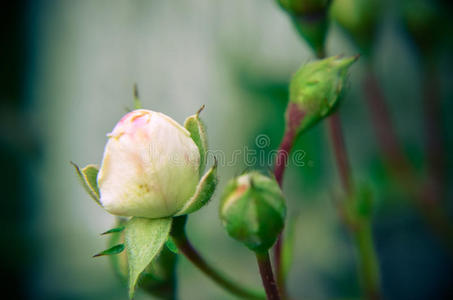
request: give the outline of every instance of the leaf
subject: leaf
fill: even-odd
[[[115,255],[121,253],[124,249],[125,248],[124,244],[119,244],[110,248],[99,253],[94,255],[93,257],[98,257],[108,255]]]
[[[99,199],[100,199],[100,195],[98,187],[97,182],[98,167],[92,164],[88,165],[82,169],[79,168],[74,162],[70,162],[73,166],[75,169],[80,181],[82,185],[90,196],[101,206],[102,206]]]
[[[206,129],[204,124],[199,117],[200,112],[206,107],[203,105],[196,114],[189,117],[185,120],[184,126],[190,133],[193,140],[197,146],[199,150],[200,154],[200,165],[199,169],[200,175],[203,174],[206,165],[207,139]]]
[[[125,231],[125,241],[129,267],[129,296],[131,300],[134,296],[135,288],[139,276],[144,270],[153,260],[161,250],[168,238],[171,228],[172,218],[151,219],[134,217],[127,223]]]
[[[102,235],[106,235],[108,234],[122,232],[125,228],[125,226],[121,226],[119,227],[113,228],[109,230],[102,233],[100,234]]]
[[[214,193],[218,181],[217,178],[217,161],[202,178],[199,183],[196,189],[195,193],[192,197],[179,212],[174,215],[177,216],[191,213],[199,209],[208,203]]]

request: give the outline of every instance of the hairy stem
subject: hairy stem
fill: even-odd
[[[280,298],[279,292],[274,277],[269,256],[267,251],[263,253],[256,253],[257,260],[261,277],[262,279],[263,285],[266,292],[267,298],[269,300],[279,300]]]
[[[172,228],[171,235],[176,245],[183,255],[197,267],[201,271],[215,282],[226,290],[239,297],[247,299],[252,299],[261,300],[265,299],[264,294],[250,289],[243,286],[227,277],[207,263],[205,259],[200,254],[193,246],[188,239],[185,230],[185,226],[187,215],[174,218],[174,222]]]

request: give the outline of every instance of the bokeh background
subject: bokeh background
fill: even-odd
[[[210,149],[225,151],[226,157],[245,146],[257,149],[255,138],[262,133],[270,137],[269,151],[277,148],[282,136],[289,78],[303,64],[314,59],[311,49],[300,39],[285,13],[272,0],[70,1],[11,1],[1,9],[0,145],[2,206],[1,211],[1,286],[6,299],[56,299],[60,300],[127,299],[127,292],[114,275],[107,258],[92,259],[92,255],[106,248],[106,238],[98,235],[113,226],[114,218],[97,206],[82,189],[69,162],[100,164],[107,134],[123,114],[132,106],[132,86],[137,82],[144,107],[167,114],[180,122],[206,104],[202,116],[208,127]],[[385,299],[453,299],[453,262],[451,253],[426,226],[418,213],[385,173],[363,99],[362,81],[366,63],[360,59],[351,69],[348,92],[340,112],[355,180],[372,185],[376,202],[374,234],[382,275],[382,288]],[[325,126],[320,123],[298,141],[296,148],[305,151],[305,167],[290,166],[285,176],[284,189],[291,217],[297,217],[293,267],[289,275],[289,291],[297,299],[360,299],[354,246],[333,205],[331,197],[340,187],[326,137]],[[400,138],[408,155],[421,173],[425,171],[424,134],[424,113],[422,102],[423,56],[401,21],[400,1],[386,1],[379,21],[372,62]],[[241,160],[235,165],[221,166],[219,170],[220,186],[210,205],[189,217],[188,235],[208,260],[241,282],[258,287],[260,283],[253,254],[227,236],[218,219],[219,194],[227,180],[246,169],[245,161]],[[447,155],[452,145],[453,74],[452,69],[451,24],[446,19],[436,30],[446,37],[436,52],[434,63],[438,78],[444,137]],[[181,257],[177,268],[180,299],[234,299],[193,267],[185,258]],[[359,51],[340,27],[332,23],[328,37],[328,54],[355,55]],[[445,211],[452,213],[452,176],[447,174]],[[448,155],[446,169],[451,169],[452,158]],[[151,299],[139,292],[137,299]],[[442,15],[452,16],[446,7]],[[270,166],[256,165],[263,171]]]

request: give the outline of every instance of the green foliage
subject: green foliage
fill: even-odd
[[[127,254],[129,270],[129,298],[133,298],[137,281],[140,275],[159,253],[167,240],[170,232],[172,220],[171,218],[151,219],[134,217],[127,223],[125,231],[125,242]]]
[[[201,179],[196,189],[195,193],[189,201],[185,205],[180,211],[175,214],[177,216],[187,214],[194,212],[202,207],[208,203],[215,191],[216,186],[218,181],[217,176],[217,163],[215,163]]]
[[[243,243],[251,250],[257,252],[262,252],[266,251],[273,245],[283,228],[286,212],[286,205],[282,194],[277,182],[273,179],[256,172],[251,172],[231,180],[226,187],[222,197],[220,208],[220,215],[223,224],[230,236]]]
[[[206,160],[207,160],[206,156],[207,148],[207,140],[206,127],[202,121],[199,117],[200,112],[204,109],[204,104],[196,114],[189,117],[185,120],[184,126],[190,133],[193,140],[197,146],[199,150],[200,154],[200,168],[199,166],[200,176],[203,174],[206,164]]]
[[[71,163],[75,169],[80,181],[82,185],[90,196],[95,200],[97,204],[101,205],[100,200],[100,195],[98,187],[97,182],[98,167],[94,165],[88,165],[82,169],[79,168],[75,163],[71,162]]]

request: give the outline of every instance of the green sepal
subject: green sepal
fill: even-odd
[[[100,195],[97,183],[97,175],[99,171],[97,166],[91,164],[81,169],[74,162],[70,162],[73,166],[75,169],[80,181],[82,185],[90,196],[96,201],[96,203],[102,206],[100,202]]]
[[[105,235],[109,234],[122,232],[125,228],[125,226],[121,226],[119,227],[113,228],[102,233],[101,234],[101,235]]]
[[[175,243],[171,237],[169,237],[169,238],[166,242],[166,247],[172,252],[176,254],[180,253],[179,252],[177,245]]]
[[[94,255],[93,257],[98,257],[108,255],[115,255],[121,253],[125,248],[124,244],[117,244],[108,249]]]
[[[197,146],[199,150],[200,156],[200,164],[199,169],[200,177],[203,173],[206,165],[207,141],[206,127],[202,121],[199,117],[200,112],[206,107],[203,105],[196,114],[191,116],[186,119],[184,123],[184,127],[189,131],[193,140]]]
[[[113,256],[109,256],[110,261],[115,272],[122,284],[126,285],[128,280],[128,270],[127,255],[125,250],[121,253]],[[108,235],[109,238],[108,242],[108,246],[111,247],[115,245],[120,243],[125,244],[124,234],[124,230],[119,232],[114,232]],[[121,227],[125,227],[127,223],[127,219],[120,217],[116,217],[116,226],[117,228]]]
[[[132,299],[134,295],[137,282],[140,275],[159,253],[167,240],[171,229],[172,218],[150,219],[146,218],[134,217],[127,223],[125,231],[125,243],[129,268],[129,298]]]
[[[217,160],[215,163],[201,179],[196,189],[195,193],[189,201],[185,205],[182,209],[174,215],[177,216],[188,214],[193,212],[199,209],[208,203],[215,191],[218,180],[217,179]]]
[[[134,98],[134,109],[141,109],[142,107],[142,106],[141,102],[139,98],[139,94],[137,84],[134,84],[133,92]]]

